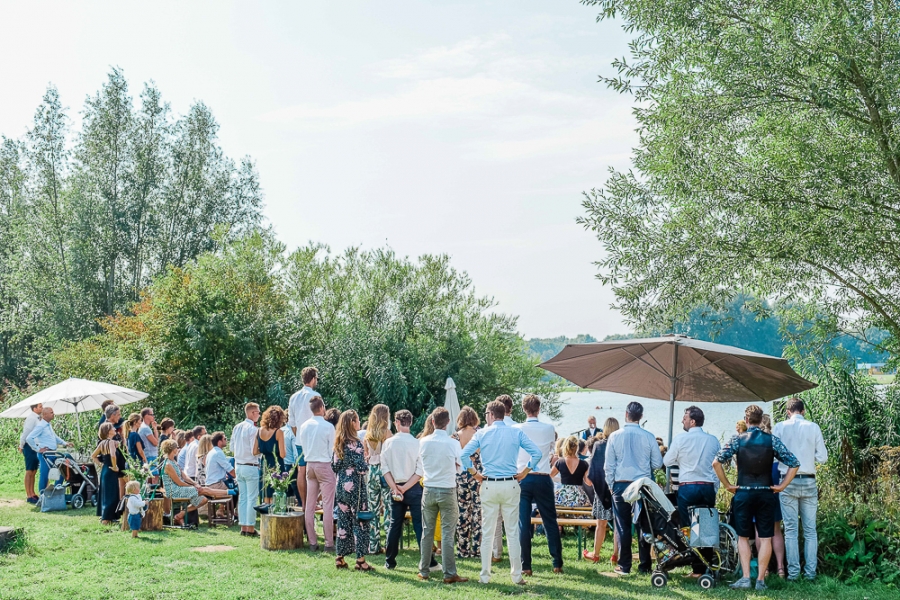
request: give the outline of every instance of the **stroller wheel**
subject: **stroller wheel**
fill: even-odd
[[[77,509],[81,509],[84,505],[84,500],[83,496],[79,494],[72,495],[71,502],[72,508]]]
[[[659,588],[664,588],[667,584],[668,578],[665,573],[660,571],[655,571],[651,576],[651,583],[654,587]]]
[[[702,589],[707,590],[714,588],[716,585],[715,579],[709,574],[705,574],[699,578],[698,583]]]

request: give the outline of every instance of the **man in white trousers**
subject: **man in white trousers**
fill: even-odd
[[[489,426],[477,432],[463,450],[461,456],[462,464],[481,484],[482,520],[482,540],[493,540],[498,517],[502,515],[506,533],[510,563],[510,570],[513,584],[524,585],[519,537],[519,521],[520,481],[537,466],[543,456],[540,449],[522,430],[506,425],[503,421],[507,411],[502,403],[495,400],[488,405],[485,417]],[[493,550],[491,544],[481,544],[481,566],[480,583],[490,583]],[[528,466],[519,473],[517,469],[519,449],[523,449],[531,456]],[[480,450],[483,472],[479,474],[473,468],[471,456]]]

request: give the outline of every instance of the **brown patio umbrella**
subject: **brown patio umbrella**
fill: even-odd
[[[816,387],[793,371],[785,359],[752,352],[740,348],[693,339],[682,335],[671,334],[662,337],[567,345],[561,352],[539,366],[581,387],[670,401],[668,444],[672,442],[675,401],[710,402],[766,402]]]

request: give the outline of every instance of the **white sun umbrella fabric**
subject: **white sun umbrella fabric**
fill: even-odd
[[[130,404],[145,399],[149,394],[108,383],[75,378],[71,378],[49,387],[21,401],[0,413],[0,417],[9,418],[24,418],[33,406],[40,403],[45,407],[52,407],[56,415],[76,413],[76,416],[82,412],[100,409],[102,403],[106,400],[112,400],[118,405]],[[78,424],[80,438],[80,420]]]
[[[461,410],[455,384],[452,378],[448,377],[445,384],[446,393],[444,406],[448,411],[450,415],[450,424],[447,430],[454,431],[457,418]]]

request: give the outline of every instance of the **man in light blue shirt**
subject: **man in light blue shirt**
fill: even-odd
[[[525,581],[522,577],[522,567],[518,517],[520,494],[519,482],[540,463],[542,456],[540,448],[520,429],[507,426],[503,421],[507,413],[503,403],[495,400],[488,404],[486,415],[487,427],[477,432],[462,451],[461,460],[463,465],[481,484],[482,515],[482,540],[493,540],[498,517],[502,513],[507,538],[512,580],[515,584],[524,585]],[[481,547],[482,568],[480,578],[481,583],[489,583],[491,575],[492,545],[483,543]],[[520,448],[525,450],[530,456],[529,464],[519,473],[517,463]],[[470,456],[480,450],[483,473],[475,473]]]
[[[610,435],[607,445],[605,460],[605,469],[606,479],[612,490],[616,532],[620,542],[618,565],[614,571],[621,574],[629,574],[632,566],[632,505],[623,499],[622,494],[632,481],[643,478],[652,478],[653,470],[661,468],[663,461],[659,447],[654,435],[640,427],[639,422],[643,415],[643,406],[637,402],[630,402],[626,408],[624,427]],[[650,545],[639,535],[638,544],[640,561],[639,572],[648,574],[651,569]]]
[[[41,494],[48,484],[50,466],[48,461],[58,456],[57,450],[58,446],[73,446],[56,435],[51,423],[55,415],[52,407],[43,407],[40,420],[26,438],[26,443],[36,452],[42,456],[39,465],[39,481],[38,490]]]
[[[685,433],[674,437],[663,462],[666,467],[679,466],[679,485],[677,495],[677,504],[680,524],[683,528],[690,526],[690,517],[688,507],[696,506],[715,507],[718,478],[712,465],[720,449],[720,444],[716,437],[703,431],[702,426],[705,421],[704,413],[699,407],[690,406],[685,412],[682,422]],[[695,557],[692,567],[694,577],[701,577],[707,568],[699,558]],[[712,552],[707,549],[702,549],[708,559],[712,559]]]
[[[296,444],[296,438],[290,425],[286,424],[281,429],[284,435],[285,445],[285,454],[284,461],[287,469],[291,470],[296,461],[297,455],[295,444]],[[297,501],[298,507],[303,503],[298,493],[297,486],[297,470],[294,469],[290,486],[288,492],[289,495],[293,495]]]
[[[223,449],[227,444],[227,439],[224,432],[219,431],[214,433],[211,438],[211,442],[213,446],[212,450],[208,454],[206,460],[206,486],[216,489],[222,489],[227,490],[226,477],[228,476],[235,477],[235,471],[230,460],[225,454]]]

